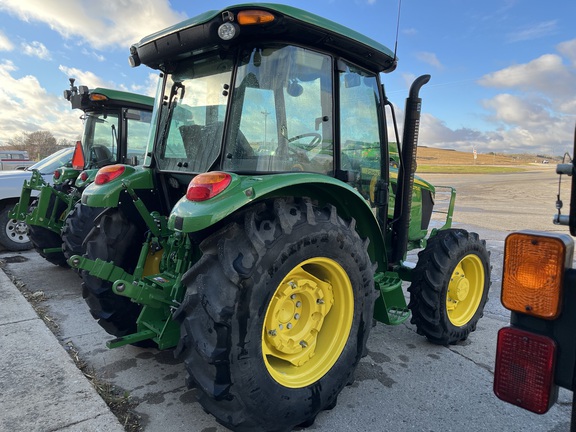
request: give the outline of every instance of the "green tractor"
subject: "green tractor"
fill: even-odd
[[[75,79],[70,78],[70,89],[64,91],[64,96],[71,104],[71,108],[83,110],[84,127],[82,141],[77,141],[71,165],[61,167],[54,172],[52,185],[46,182],[38,171],[33,172],[30,180],[24,182],[19,202],[10,215],[15,219],[26,222],[30,239],[37,252],[50,262],[57,265],[67,266],[66,259],[75,254],[83,254],[83,240],[93,226],[93,220],[103,209],[80,205],[80,198],[85,187],[92,183],[99,168],[119,162],[137,166],[143,162],[150,125],[153,98],[126,92],[101,88],[89,89],[85,86],[74,86]]]
[[[455,194],[452,188],[448,212],[437,228],[430,228],[436,189],[414,175],[421,102],[419,91],[430,76],[419,77],[412,85],[407,103],[402,141],[394,119],[395,141],[403,143],[394,155],[389,150],[386,107],[394,114],[380,77],[396,68],[396,57],[388,48],[344,26],[286,5],[254,4],[211,11],[154,34],[131,47],[131,65],[144,64],[161,72],[147,156],[143,166],[112,165],[101,169],[82,195],[83,205],[108,208],[98,218],[86,241],[86,255],[70,257],[70,266],[82,270],[84,295],[93,315],[108,332],[116,336],[107,346],[152,344],[161,349],[173,348],[189,374],[188,384],[197,388],[201,405],[226,427],[240,431],[286,431],[298,425],[310,425],[320,411],[333,408],[343,387],[351,382],[375,319],[386,324],[401,324],[411,316],[418,332],[437,344],[454,344],[466,339],[482,315],[490,284],[489,253],[477,234],[450,228]],[[422,249],[414,266],[406,261],[407,250]],[[404,281],[410,282],[408,306],[402,287]]]

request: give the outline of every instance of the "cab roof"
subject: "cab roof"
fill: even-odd
[[[141,63],[155,69],[168,70],[170,64],[191,55],[195,52],[217,46],[231,46],[242,41],[256,40],[261,41],[265,38],[271,41],[281,41],[300,44],[327,51],[351,60],[363,67],[376,72],[391,72],[396,68],[397,60],[391,50],[378,42],[342,25],[322,17],[291,6],[268,3],[241,4],[228,7],[221,10],[212,10],[150,35],[131,47],[131,61],[135,67]],[[218,27],[225,22],[225,16],[236,15],[243,10],[261,10],[270,12],[276,18],[270,23],[241,27],[238,37],[230,41],[222,41],[218,36]]]

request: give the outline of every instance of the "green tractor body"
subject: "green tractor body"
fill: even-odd
[[[150,36],[131,47],[131,65],[144,64],[161,72],[147,156],[143,166],[112,165],[101,169],[82,195],[83,205],[104,208],[86,242],[86,255],[70,257],[70,266],[82,270],[84,296],[99,324],[115,337],[109,348],[130,344],[173,348],[186,366],[191,384],[199,387],[201,405],[233,430],[285,430],[312,422],[317,413],[334,405],[339,392],[349,380],[363,352],[373,318],[388,324],[400,324],[411,316],[418,332],[439,345],[465,340],[481,318],[490,283],[489,253],[477,234],[451,228],[455,191],[451,188],[448,208],[438,227],[431,228],[436,188],[414,174],[421,103],[418,93],[431,77],[421,76],[413,84],[407,101],[402,145],[389,141],[386,108],[393,112],[380,77],[396,68],[396,58],[388,48],[352,30],[318,16],[281,4],[236,5],[221,11],[211,11]],[[415,266],[406,261],[408,250],[421,249]],[[402,281],[411,282],[407,304]],[[400,142],[394,119],[395,141]]]
[[[84,124],[82,140],[77,142],[74,154],[70,166],[63,166],[55,171],[52,184],[46,182],[38,172],[34,173],[29,181],[25,180],[19,202],[10,214],[13,218],[26,222],[29,229],[29,236],[36,250],[53,264],[66,265],[66,259],[76,253],[82,253],[81,244],[84,236],[91,227],[91,222],[99,210],[86,208],[77,208],[82,192],[94,179],[99,168],[116,163],[135,165],[142,164],[144,159],[151,115],[153,98],[132,93],[102,88],[89,89],[85,86],[76,87],[72,78],[70,88],[64,92],[64,96],[71,104],[71,108],[83,111],[82,117]],[[68,220],[69,214],[74,217]]]

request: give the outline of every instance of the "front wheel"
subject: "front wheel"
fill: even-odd
[[[0,245],[10,251],[21,251],[33,248],[33,246],[29,238],[29,226],[23,221],[10,218],[9,213],[11,209],[10,206],[6,206],[0,209]]]
[[[367,242],[361,240],[354,228],[354,223],[344,223],[333,206],[321,208],[306,200],[298,201],[278,199],[248,210],[202,243],[203,257],[183,277],[188,291],[175,317],[181,322],[181,339],[176,352],[184,361],[191,380],[201,390],[200,403],[225,426],[236,431],[287,431],[300,424],[311,424],[319,412],[333,407],[342,388],[350,381],[363,352],[371,325],[375,296],[372,268],[367,251]]]
[[[418,262],[414,270],[412,283],[408,290],[410,294],[409,307],[412,313],[412,322],[416,327],[419,334],[426,336],[429,341],[442,345],[453,344],[464,340],[476,329],[477,323],[482,316],[490,285],[490,256],[484,240],[480,240],[478,234],[459,229],[451,229],[440,232],[429,240],[427,247],[418,254]]]

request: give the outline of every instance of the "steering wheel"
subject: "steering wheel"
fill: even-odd
[[[294,146],[306,151],[309,151],[317,147],[322,141],[322,137],[319,133],[315,132],[309,132],[311,133],[306,133],[295,136],[288,139],[288,144],[306,137],[312,137],[311,141],[307,144],[294,144]]]

